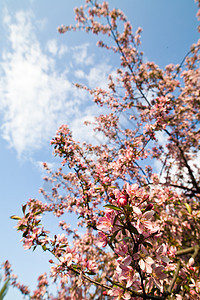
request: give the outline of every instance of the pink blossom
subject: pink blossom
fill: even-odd
[[[127,288],[131,286],[135,280],[135,272],[131,266],[127,266],[122,264],[120,264],[121,272],[119,276],[119,280],[125,280],[126,282],[126,286]]]
[[[160,228],[159,227],[154,225],[154,224],[151,220],[151,219],[155,212],[152,210],[149,211],[149,210],[143,213],[141,211],[138,207],[134,207],[133,210],[136,215],[138,219],[137,218],[137,223],[136,227],[139,233],[140,233],[146,236],[150,235],[153,233],[158,232]]]
[[[73,257],[72,253],[68,253],[64,254],[64,255],[60,257],[60,261],[65,264],[69,267],[72,263]]]
[[[114,287],[110,290],[109,290],[107,294],[110,296],[116,297],[115,300],[120,300],[122,299],[127,300],[131,299],[131,297],[129,293],[128,292],[124,292],[124,290],[118,287]]]
[[[141,190],[139,190],[139,188],[138,184],[133,184],[131,185],[127,183],[125,187],[125,189],[131,199],[133,199],[133,198],[138,196],[141,192]]]
[[[122,295],[123,295],[123,289],[122,289],[118,287],[114,287],[110,290],[109,290],[107,294],[114,297],[117,297],[116,300],[120,300]]]
[[[182,300],[183,299],[181,295],[177,295],[176,293],[175,297],[176,295],[176,300]]]
[[[142,271],[147,273],[151,273],[152,271],[152,265],[155,264],[155,261],[150,257],[148,252],[144,246],[142,245],[141,244],[140,249],[135,255],[134,253],[134,258],[135,260],[139,260],[139,265]]]
[[[98,271],[97,267],[95,262],[91,260],[90,259],[87,263],[87,266],[88,270],[89,270],[95,273]]]
[[[26,250],[30,249],[33,245],[33,240],[31,239],[25,239],[24,242],[23,246],[25,250]]]
[[[99,231],[98,234],[99,238],[98,243],[97,243],[99,247],[106,247],[107,243],[108,242],[107,237],[103,232]]]
[[[157,174],[152,174],[151,179],[155,185],[159,184],[160,182],[159,178]]]
[[[171,261],[170,260],[167,255],[167,248],[166,244],[163,243],[156,251],[156,257],[157,261],[161,260],[163,263],[167,264]]]
[[[106,213],[105,217],[100,217],[98,221],[97,228],[99,230],[106,231],[110,231],[113,226],[112,223],[113,225],[113,218],[110,213]]]
[[[153,281],[153,282],[156,286],[158,288],[163,292],[163,280],[167,278],[167,275],[163,272],[164,270],[164,266],[152,264],[152,270],[150,282],[151,282],[152,279]]]
[[[131,286],[136,280],[135,274],[135,270],[130,266],[132,259],[130,255],[129,255],[123,259],[121,258],[120,257],[117,261],[119,264],[117,268],[117,271],[119,278],[120,281],[125,280],[126,282],[126,286],[127,288]]]
[[[125,256],[126,252],[127,254],[128,248],[128,247],[126,243],[124,241],[123,243],[119,243],[115,249],[115,251],[118,255],[123,256]]]

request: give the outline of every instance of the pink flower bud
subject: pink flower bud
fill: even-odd
[[[145,211],[148,211],[153,209],[153,204],[151,203],[149,203],[146,208]]]
[[[144,194],[146,195],[143,195],[143,201],[147,201],[149,199],[149,195],[148,194]]]
[[[107,291],[103,291],[103,295],[107,295]]]
[[[125,207],[123,206],[127,205],[127,196],[123,194],[120,194],[118,198],[117,199],[117,204],[122,207]]]

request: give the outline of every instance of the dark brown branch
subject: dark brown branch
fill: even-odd
[[[189,192],[191,192],[193,194],[197,193],[196,192],[194,189],[186,187],[187,186],[173,184],[171,183],[164,183],[164,185],[170,186],[181,189],[186,190]]]
[[[111,288],[112,287],[105,285],[107,284],[102,284],[85,275],[86,274],[81,274],[81,272],[77,270],[76,270],[72,267],[68,267],[68,270],[72,271],[78,275],[80,275],[85,279],[90,282],[98,286],[102,286],[100,287],[110,290]]]
[[[177,267],[173,277],[170,285],[168,289],[168,293],[171,294],[173,288],[179,273],[181,265],[180,260],[177,265]]]
[[[193,174],[193,172],[187,161],[186,156],[185,158],[184,152],[179,143],[178,140],[174,140],[174,139],[170,133],[167,129],[164,129],[164,130],[171,138],[174,142],[179,150],[180,153],[185,165],[187,169],[193,185],[195,188],[197,193],[200,193],[200,187],[199,187]]]
[[[118,47],[121,54],[125,60],[128,67],[132,74],[134,74],[133,69],[127,60],[127,59],[119,43],[113,30],[108,17],[107,16],[107,20],[108,24],[110,27],[111,32],[114,40]],[[142,90],[137,84],[136,82],[136,87],[141,94],[143,98],[144,98],[147,103],[150,108],[151,106],[151,105],[147,98],[144,94]]]

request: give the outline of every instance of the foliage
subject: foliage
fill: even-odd
[[[9,285],[9,280],[11,279],[7,278],[2,287],[0,290],[0,300],[4,300],[3,299],[5,296],[7,292]]]
[[[200,169],[197,163],[199,158],[200,118],[200,79],[199,58],[200,41],[193,45],[188,53],[179,65],[169,64],[162,70],[154,62],[145,62],[140,47],[141,27],[133,34],[131,25],[122,11],[116,9],[110,10],[106,2],[100,3],[87,0],[85,6],[75,10],[76,20],[75,26],[63,26],[58,29],[61,34],[71,30],[82,30],[102,37],[97,46],[111,51],[120,58],[120,66],[108,77],[108,88],[104,90],[100,88],[92,89],[77,84],[78,88],[87,90],[92,96],[95,103],[106,108],[106,113],[95,118],[94,130],[104,135],[106,141],[98,146],[75,141],[67,125],[61,126],[51,142],[55,150],[55,155],[62,157],[62,164],[58,171],[53,173],[44,162],[44,167],[50,175],[44,179],[55,183],[52,196],[41,190],[47,201],[43,202],[36,199],[31,199],[22,207],[23,217],[11,216],[18,221],[18,229],[23,235],[23,244],[25,249],[40,247],[52,254],[50,276],[59,286],[57,297],[53,297],[48,290],[49,282],[46,274],[39,276],[37,289],[32,293],[13,276],[8,261],[4,266],[7,276],[11,276],[13,284],[32,299],[99,299],[199,299],[200,289],[200,204]],[[52,237],[48,230],[43,226],[42,216],[50,212],[60,219],[59,225],[63,232]],[[76,214],[79,220],[77,226],[85,229],[84,234],[79,234],[76,228],[71,228],[65,221],[69,213]],[[121,125],[121,115],[126,115],[130,121]],[[66,191],[66,197],[61,194],[60,186]]]

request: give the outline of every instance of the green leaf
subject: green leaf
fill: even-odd
[[[24,215],[25,215],[26,207],[27,205],[26,204],[22,206],[22,210]]]
[[[118,207],[114,205],[109,204],[104,206],[103,207],[112,209],[117,211],[121,211],[121,208]]]
[[[96,189],[97,191],[102,189],[102,187],[95,187],[95,191]]]
[[[25,218],[29,218],[28,217],[30,214],[31,213],[27,213],[25,216]]]
[[[116,215],[113,222],[113,227],[116,223],[118,218],[118,215]]]
[[[22,224],[16,228],[18,229],[16,230],[23,230],[23,229],[27,228],[27,226]]]
[[[188,203],[184,203],[184,205],[185,205],[187,210],[190,215],[192,211],[192,210],[189,204]]]
[[[35,211],[34,216],[41,214],[41,211],[40,210],[36,212]]]
[[[86,273],[89,275],[94,275],[97,274],[92,271],[87,271]]]
[[[9,218],[16,220],[20,220],[22,219],[18,216],[14,215]]]
[[[29,231],[28,229],[23,233],[22,237],[26,237]]]
[[[47,249],[46,245],[42,245],[43,252],[44,251],[48,250]]]
[[[191,289],[186,285],[182,286],[188,291]]]
[[[123,242],[124,240],[125,242],[131,240],[132,240],[132,238],[127,236],[123,238]]]
[[[10,278],[8,278],[5,282],[3,286],[0,290],[0,300],[2,300],[5,296],[7,292],[9,284]]]
[[[134,211],[133,210],[133,208],[129,205],[125,205],[125,208],[130,212]]]

